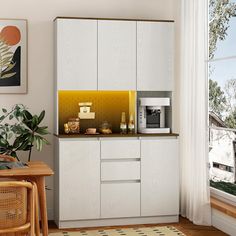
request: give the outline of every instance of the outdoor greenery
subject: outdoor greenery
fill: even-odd
[[[210,180],[210,186],[220,190],[236,196],[236,185],[232,183],[220,181],[218,182],[216,182],[212,180]]]
[[[229,27],[229,21],[231,17],[236,16],[236,4],[227,0],[210,0],[209,5],[209,29],[210,27],[209,34],[209,58],[212,59],[217,48],[217,42],[225,39],[227,35],[227,31]]]
[[[4,154],[12,156],[19,160],[17,152],[20,151],[29,151],[28,160],[29,162],[31,159],[31,152],[34,145],[36,145],[36,150],[41,151],[44,144],[50,144],[43,136],[49,134],[47,126],[39,126],[43,120],[45,116],[45,111],[43,111],[38,115],[32,115],[25,106],[21,104],[16,104],[9,112],[6,108],[2,108],[2,116],[0,113],[0,154]]]
[[[225,123],[227,127],[235,129],[236,127],[236,110],[233,111],[233,112],[226,117],[224,123]]]
[[[224,90],[219,86],[217,82],[210,79],[209,80],[209,106],[211,111],[212,111],[220,117],[228,128],[236,129],[236,79],[231,79],[226,81],[224,88]]]
[[[209,63],[209,109],[214,112],[217,116],[223,120],[227,128],[236,129],[236,77],[227,79],[222,87],[218,83],[212,79],[212,74],[215,68],[213,63]],[[209,60],[214,60],[217,48],[218,43],[226,39],[229,26],[230,19],[236,16],[236,2],[231,0],[210,0],[209,3]],[[216,181],[210,180],[210,186],[220,190],[236,196],[236,184],[228,182],[220,181]],[[236,169],[233,170],[236,171]]]
[[[236,78],[229,79],[225,84],[225,85],[222,89],[215,80],[213,81],[210,77],[209,81],[209,106],[211,111],[212,111],[222,119],[227,127],[230,128],[236,129]],[[229,27],[229,21],[232,17],[236,16],[236,3],[228,0],[210,0],[209,5],[210,22],[209,23],[209,58],[213,60],[217,47],[217,43],[224,40],[227,35],[227,31]],[[210,64],[210,71],[212,72],[214,69]],[[211,77],[211,72],[209,76]]]
[[[209,80],[209,105],[212,111],[213,111],[221,118],[222,118],[222,114],[226,107],[226,98],[224,92],[218,84],[217,82],[210,79]]]

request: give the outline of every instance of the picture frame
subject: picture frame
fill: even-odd
[[[28,75],[27,66],[27,33],[28,23],[26,19],[0,19],[0,56],[1,54],[0,61],[0,94],[27,94],[27,79]]]

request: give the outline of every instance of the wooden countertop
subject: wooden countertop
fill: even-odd
[[[54,173],[48,165],[41,161],[32,161],[27,163],[28,165],[28,167],[24,168],[19,168],[3,170],[0,171],[0,177],[23,177],[28,176],[26,177],[35,176],[50,176],[54,174]]]
[[[141,134],[137,133],[133,134],[123,134],[115,133],[113,134],[107,134],[109,135],[101,134],[90,135],[86,134],[58,134],[60,135],[54,134],[54,135],[59,138],[89,138],[93,137],[102,138],[112,138],[116,137],[120,138],[131,137],[171,137],[169,136],[176,137],[180,135],[176,133],[170,133],[152,134]]]

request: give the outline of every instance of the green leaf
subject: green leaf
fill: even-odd
[[[34,131],[37,133],[41,135],[46,135],[50,133],[47,129],[46,131],[47,127],[39,127]]]
[[[44,118],[45,116],[45,110],[43,110],[40,114],[38,118],[38,126]]]
[[[43,143],[42,139],[40,137],[39,142],[39,151],[42,151]]]
[[[23,114],[24,118],[27,120],[31,120],[33,117],[29,111],[25,110],[24,109]]]
[[[44,138],[42,138],[43,143],[47,145],[50,145],[50,142]]]
[[[7,140],[2,138],[0,140],[0,146],[3,147],[7,147],[9,144]]]
[[[3,113],[7,113],[7,110],[4,108],[2,108]]]
[[[28,141],[24,141],[18,149],[18,150],[27,151],[28,149],[27,148],[29,144],[29,142]]]
[[[39,152],[40,148],[40,144],[39,137],[37,136],[35,136],[36,144],[36,148]]]
[[[0,123],[5,117],[3,114],[0,118]]]
[[[37,115],[34,115],[32,119],[32,123],[31,126],[32,130],[35,130],[37,128],[39,120],[38,122],[38,118]]]

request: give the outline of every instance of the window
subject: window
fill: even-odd
[[[233,167],[226,165],[215,162],[213,162],[213,167],[224,171],[231,172],[233,173],[234,171],[233,172],[234,167]]]
[[[236,0],[209,0],[209,60],[208,64],[209,68],[209,143],[210,183],[211,187],[230,194],[236,198],[236,42]]]

